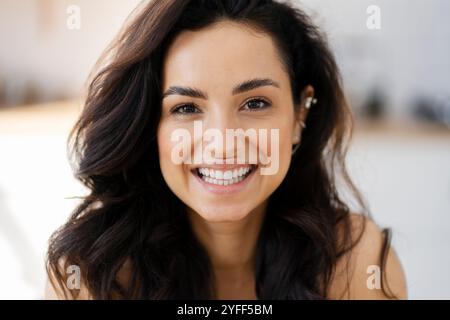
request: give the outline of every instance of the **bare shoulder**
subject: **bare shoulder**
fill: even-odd
[[[406,281],[403,269],[394,248],[390,247],[386,255],[386,261],[384,270],[381,265],[381,255],[383,248],[385,237],[380,228],[370,219],[357,214],[351,214],[350,219],[353,239],[356,240],[361,233],[361,237],[353,249],[341,257],[336,266],[336,269],[328,288],[328,298],[333,299],[388,299],[389,297],[382,289],[382,285],[399,299],[407,299]]]

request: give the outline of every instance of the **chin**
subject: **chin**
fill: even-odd
[[[200,206],[194,211],[203,219],[208,222],[235,222],[244,219],[249,215],[252,210],[249,206],[244,206],[242,204],[238,205],[204,205]]]

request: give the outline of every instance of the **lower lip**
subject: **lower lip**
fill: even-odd
[[[224,186],[226,185],[218,185],[209,183],[203,180],[195,171],[191,173],[202,186],[204,188],[208,191],[215,194],[225,194],[236,193],[242,191],[248,184],[255,174],[258,168],[256,167],[257,168],[253,168],[251,172],[246,178],[239,182],[230,185]]]

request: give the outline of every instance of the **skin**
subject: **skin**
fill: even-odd
[[[307,110],[304,106],[306,98],[314,96],[314,89],[310,86],[304,87],[301,93],[302,99],[300,111],[296,113],[291,96],[289,77],[282,64],[273,41],[268,35],[257,33],[243,25],[227,21],[222,21],[196,32],[186,31],[180,34],[169,48],[163,67],[163,93],[173,86],[180,86],[197,88],[207,94],[207,99],[176,94],[165,97],[162,102],[162,114],[158,132],[158,143],[161,171],[168,186],[186,205],[193,230],[208,252],[212,262],[217,299],[256,299],[255,282],[252,266],[257,239],[263,220],[268,199],[284,179],[290,164],[293,144],[301,142],[301,127],[298,121],[306,121]],[[198,182],[190,170],[199,165],[187,164],[176,164],[172,161],[171,152],[176,143],[171,140],[171,133],[178,128],[184,128],[193,134],[193,120],[202,120],[204,128],[216,128],[224,132],[226,128],[252,128],[279,129],[280,144],[279,151],[279,170],[273,175],[254,174],[242,189],[232,194],[217,194],[206,191]],[[369,221],[362,240],[352,252],[352,256],[344,256],[338,264],[336,273],[329,287],[329,298],[383,299],[387,297],[378,290],[368,290],[366,284],[368,265],[377,264],[382,241],[381,232],[375,224]],[[403,271],[396,255],[392,250],[389,255],[387,268],[389,284],[399,298],[407,298]],[[234,95],[230,91],[241,82],[254,78],[268,78],[274,80],[279,86],[263,86]],[[250,98],[262,98],[270,103],[270,107],[250,111],[244,108]],[[184,114],[170,113],[174,108],[188,103],[193,105],[201,112]],[[46,297],[52,299],[61,296],[48,284]],[[350,258],[351,278],[344,276],[347,258]],[[356,229],[362,226],[357,215],[352,215],[352,222]],[[90,297],[84,286],[79,297],[84,300]],[[128,270],[118,275],[126,279]],[[348,291],[347,280],[350,280],[351,295]],[[199,141],[191,141],[192,150]]]

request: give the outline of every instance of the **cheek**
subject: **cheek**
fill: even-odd
[[[184,174],[183,170],[183,166],[172,161],[172,151],[174,147],[177,143],[176,141],[171,141],[171,137],[172,133],[176,128],[168,124],[161,123],[158,129],[157,138],[160,168],[163,177],[170,189],[176,193],[181,189],[185,180],[183,176]]]
[[[268,129],[269,135],[272,130],[278,131],[278,139],[273,140],[270,137],[268,146],[259,146],[264,149],[268,148],[265,152],[272,161],[265,172],[260,171],[259,181],[260,179],[259,187],[262,193],[263,198],[269,197],[271,193],[273,193],[285,178],[291,162],[292,150],[292,133],[293,119],[289,113],[276,118],[272,118],[263,126]],[[272,169],[276,167],[276,170]]]
[[[163,168],[169,167],[173,164],[170,160],[171,151],[173,146],[172,147],[172,142],[170,138],[170,130],[168,126],[161,125],[158,129],[157,136],[158,148],[161,170],[163,170]]]
[[[271,184],[270,188],[273,192],[280,185],[285,178],[290,166],[292,157],[292,134],[293,134],[291,129],[292,125],[292,118],[286,117],[282,119],[280,118],[277,124],[279,131],[278,156],[278,169],[277,173],[270,178]]]
[[[287,116],[278,118],[276,122],[274,121],[273,127],[278,129],[279,137],[278,142],[278,146],[271,146],[274,150],[278,150],[279,171],[278,176],[280,175],[284,177],[289,167],[291,160],[292,152],[293,120],[289,115],[285,115]]]
[[[291,137],[292,133],[285,127],[281,127],[279,131],[279,136],[278,147],[271,146],[275,152],[276,149],[278,152],[277,162],[278,169],[275,174],[271,176],[267,176],[271,182],[271,189],[275,189],[284,179],[286,175],[290,165],[291,161],[292,150]]]

